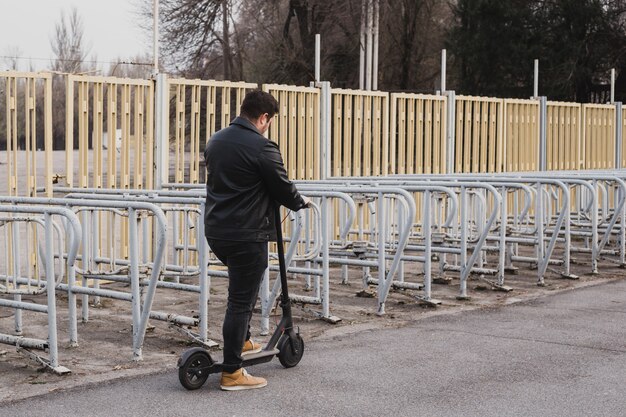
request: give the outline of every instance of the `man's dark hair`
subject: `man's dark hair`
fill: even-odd
[[[261,90],[253,90],[246,94],[240,108],[240,114],[244,117],[253,120],[258,119],[262,114],[267,113],[270,118],[278,113],[279,107],[277,100],[270,94]]]

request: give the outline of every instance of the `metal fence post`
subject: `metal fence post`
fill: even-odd
[[[321,162],[320,173],[321,179],[328,179],[331,175],[331,131],[332,115],[331,86],[329,81],[324,81],[316,83],[316,87],[321,88],[320,101],[320,144]]]
[[[455,172],[454,165],[455,167],[455,139],[456,131],[455,133],[456,119],[456,96],[454,90],[451,90],[444,93],[447,97],[447,101],[446,136],[446,153],[447,157],[446,166],[446,173],[450,174]]]
[[[622,161],[623,139],[623,119],[622,102],[615,102],[616,112],[616,125],[615,148],[615,168],[620,169],[622,168]]]
[[[167,75],[163,73],[158,73],[155,79],[155,127],[154,172],[154,189],[161,189],[163,183],[169,182],[168,156],[169,148],[168,121],[169,123],[169,93]]]
[[[539,99],[539,162],[539,170],[544,172],[547,168],[547,103],[547,97],[541,96]]]

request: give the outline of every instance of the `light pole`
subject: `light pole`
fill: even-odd
[[[158,33],[159,11],[159,0],[153,0],[153,65],[154,75],[158,74],[159,70],[158,59],[158,44],[159,38]]]

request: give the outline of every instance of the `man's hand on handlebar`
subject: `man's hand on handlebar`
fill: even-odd
[[[302,196],[304,203],[302,207],[303,208],[309,208],[311,207],[310,202],[311,204],[311,199],[305,196]]]

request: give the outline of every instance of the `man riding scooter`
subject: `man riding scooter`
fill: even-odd
[[[257,90],[248,93],[242,103],[239,116],[234,119],[229,126],[215,133],[208,142],[204,154],[207,170],[205,226],[205,236],[212,251],[228,269],[229,282],[227,307],[223,325],[223,367],[220,385],[222,390],[242,390],[265,387],[267,383],[266,379],[248,374],[242,365],[245,356],[261,351],[262,347],[250,338],[250,321],[262,278],[268,265],[268,241],[276,240],[275,207],[281,205],[295,211],[309,206],[308,198],[301,196],[292,182],[288,179],[278,145],[263,136],[279,108],[276,99],[268,93]]]

